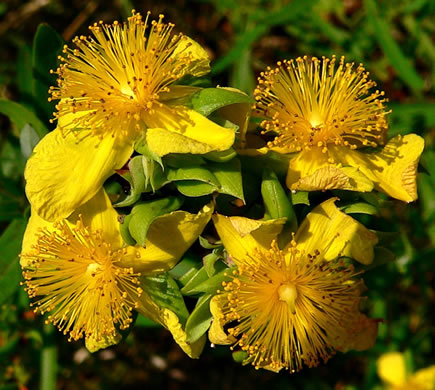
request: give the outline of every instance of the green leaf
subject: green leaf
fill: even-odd
[[[378,209],[374,206],[370,204],[362,202],[358,202],[356,203],[351,203],[346,205],[342,205],[338,208],[344,212],[348,214],[356,214],[354,213],[373,215],[378,215]]]
[[[175,183],[178,191],[182,194],[188,197],[199,197],[211,194],[219,189],[213,185],[201,182],[190,180],[186,180],[184,181],[180,181]]]
[[[16,127],[20,130],[24,128],[26,124],[30,124],[34,129],[40,138],[41,138],[48,133],[48,130],[40,119],[31,111],[22,105],[20,104],[6,99],[0,98],[0,113],[6,115]]]
[[[129,170],[127,173],[122,174],[122,177],[128,181],[130,185],[130,194],[123,200],[115,205],[115,207],[125,207],[134,204],[140,197],[143,192],[154,192],[159,189],[168,182],[168,181],[163,171],[163,164],[161,158],[150,151],[147,145],[142,145],[139,143],[135,143],[135,148],[145,153],[139,156],[133,157],[128,164]]]
[[[155,161],[163,168],[162,158],[150,149],[146,141],[145,137],[141,137],[135,142],[134,146],[134,150],[139,153]]]
[[[205,269],[206,270],[208,277],[212,277],[215,273],[216,272],[215,265],[218,260],[219,260],[221,256],[217,253],[213,252],[203,257],[204,270]]]
[[[182,199],[175,197],[168,197],[166,198],[143,202],[136,204],[132,209],[130,221],[128,225],[128,229],[131,235],[139,245],[144,246],[146,240],[147,232],[152,222],[158,217],[176,210],[183,204]]]
[[[205,116],[209,116],[213,112],[220,108],[233,104],[240,103],[246,103],[251,104],[255,102],[252,98],[245,94],[222,88],[206,88],[199,91],[192,95],[191,100],[192,108],[196,111]]]
[[[210,293],[215,293],[217,289],[221,287],[223,281],[228,278],[227,273],[228,269],[226,265],[221,261],[217,261],[214,265],[215,270],[216,274],[210,278],[207,271],[206,267],[202,267],[189,281],[181,290],[183,295],[195,295],[200,294],[205,292]]]
[[[294,213],[292,205],[285,191],[279,181],[275,173],[269,169],[265,169],[263,172],[263,179],[261,185],[261,193],[264,201],[265,209],[265,213],[268,218],[275,219],[285,217],[296,229],[297,225],[296,217]]]
[[[202,247],[206,249],[213,249],[222,247],[222,245],[220,242],[216,244],[214,244],[210,243],[207,239],[201,236],[199,236],[199,242]]]
[[[122,201],[115,204],[115,207],[124,207],[129,206],[135,203],[140,197],[141,193],[145,191],[145,177],[143,165],[143,160],[144,156],[135,156],[129,161],[128,165],[130,174],[128,180],[126,175],[125,178],[129,181],[130,185],[130,192],[128,196]]]
[[[243,190],[241,168],[241,164],[239,159],[235,158],[225,163],[210,163],[208,166],[215,176],[220,184],[218,191],[220,193],[231,195],[242,200],[244,202],[245,202]]]
[[[216,191],[220,193],[231,195],[240,199],[244,200],[240,161],[236,158],[227,162],[219,163],[209,162],[207,165],[191,167],[184,167],[176,169],[172,168],[167,168],[167,177],[169,181],[174,181],[179,191],[184,195],[191,197],[197,197],[210,194]]]
[[[22,128],[20,135],[20,143],[21,151],[24,157],[27,159],[30,157],[34,148],[37,144],[39,142],[40,138],[35,130],[31,125],[27,124]]]
[[[207,270],[203,267],[201,267],[190,279],[184,286],[181,290],[182,294],[185,295],[190,295],[190,291],[194,289],[197,286],[208,279]]]
[[[48,88],[56,83],[56,75],[50,74],[50,70],[55,70],[58,65],[58,57],[61,53],[64,45],[64,41],[54,29],[47,24],[40,24],[36,32],[33,43],[33,56],[32,61],[33,69],[33,95],[38,107],[46,118],[50,118],[55,108],[55,102],[48,102],[49,95]]]
[[[119,226],[121,235],[124,241],[127,245],[135,245],[136,243],[135,239],[132,237],[129,231],[129,224],[131,220],[132,216],[132,214],[127,215],[123,216],[122,221]]]
[[[175,181],[178,191],[186,196],[195,197],[206,195],[218,190],[220,184],[215,175],[210,170],[203,166],[199,167],[184,167],[176,169],[172,168],[167,168],[167,177],[169,181]]]
[[[199,167],[182,167],[177,169],[171,168],[167,168],[167,176],[168,180],[172,181],[176,181],[191,180],[203,182],[214,186],[218,188],[220,184],[216,177],[210,170],[203,166]]]
[[[175,280],[168,274],[164,273],[156,276],[148,277],[141,277],[141,286],[149,297],[161,308],[167,308],[176,314],[181,324],[184,325],[189,315],[182,295]]]
[[[188,291],[183,290],[183,295],[195,295],[204,293],[211,294],[216,294],[216,292],[222,288],[222,282],[227,282],[231,281],[231,273],[234,268],[228,268],[220,261],[216,263],[216,269],[217,273],[213,276],[194,286]]]
[[[154,160],[147,157],[143,156],[142,162],[145,179],[145,191],[148,192],[150,191],[155,192],[167,183],[168,181],[164,172],[163,167]]]
[[[373,0],[365,0],[365,4],[368,16],[368,20],[375,29],[377,41],[384,51],[390,62],[397,72],[403,82],[416,92],[420,92],[424,88],[424,83],[422,79],[416,71],[409,60],[405,56],[402,51],[399,44],[395,41],[390,32],[391,29],[384,19],[379,16],[377,3]]]
[[[0,263],[0,305],[4,303],[16,290],[19,286],[19,283],[21,279],[21,275],[18,255],[21,249],[22,238],[26,227],[27,221],[23,219],[14,219],[0,237],[0,246],[1,250]]]
[[[209,152],[203,155],[202,155],[205,159],[216,162],[220,163],[227,162],[231,160],[236,156],[237,156],[237,153],[232,147],[224,151],[215,151]]]
[[[309,206],[310,205],[309,196],[309,192],[307,191],[297,191],[295,192],[291,191],[290,194],[291,198],[291,202],[293,205],[304,204]]]
[[[190,315],[187,320],[185,329],[188,341],[192,343],[198,340],[202,335],[206,333],[210,325],[212,320],[212,316],[209,307],[210,301],[212,297],[211,293],[201,297],[198,301],[194,309]]]
[[[194,167],[200,166],[205,164],[205,160],[200,155],[184,154],[169,154],[163,158],[164,164],[169,167],[173,168]]]
[[[202,266],[202,264],[199,258],[190,250],[186,252],[181,261],[173,268],[168,272],[172,277],[180,282],[184,286],[195,276],[198,271]]]

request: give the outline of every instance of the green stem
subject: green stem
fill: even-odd
[[[56,390],[57,363],[57,348],[54,341],[54,336],[55,330],[52,325],[45,325],[43,330],[44,336],[44,344],[41,353],[41,365],[40,370],[41,374],[40,381],[40,390]]]

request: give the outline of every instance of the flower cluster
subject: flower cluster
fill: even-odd
[[[377,190],[407,203],[417,198],[416,171],[424,140],[413,134],[388,140],[387,100],[363,66],[346,63],[345,59],[308,57],[279,61],[276,68],[261,73],[252,97],[233,88],[204,88],[198,86],[210,70],[208,52],[192,39],[174,31],[174,25],[134,11],[125,23],[96,23],[89,28],[92,35],[74,38],[74,49],[65,45],[57,70],[57,86],[51,87],[49,101],[56,101],[55,128],[38,143],[25,167],[26,191],[32,211],[23,240],[21,258],[25,288],[35,308],[71,340],[85,339],[86,347],[92,352],[120,342],[121,332],[131,327],[137,312],[168,329],[182,349],[191,357],[200,357],[207,334],[212,344],[222,344],[242,353],[244,363],[277,372],[283,369],[293,372],[325,362],[337,352],[368,349],[374,345],[379,321],[362,314],[361,302],[365,301],[362,268],[373,263],[378,236],[345,213],[336,196],[315,204],[307,214],[290,202],[290,193],[341,189],[359,193]],[[204,233],[213,243],[201,238],[199,242],[207,252],[202,265],[183,255]],[[276,174],[266,162],[271,153],[288,168],[285,177]],[[206,302],[210,328],[197,327],[198,311]],[[183,297],[198,298],[198,306],[189,313]],[[259,178],[260,186],[241,179],[247,171]],[[261,199],[248,200],[244,192],[261,193]],[[253,210],[264,210],[264,218],[252,220]],[[249,123],[250,116],[262,119]],[[215,228],[206,228],[211,219]]]

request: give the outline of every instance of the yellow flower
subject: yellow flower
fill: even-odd
[[[43,218],[51,221],[67,217],[78,207],[96,194],[106,179],[125,164],[132,153],[134,142],[139,139],[145,139],[152,151],[160,156],[170,153],[189,153],[200,154],[228,149],[234,142],[235,130],[221,127],[195,111],[183,105],[183,100],[199,88],[173,84],[185,75],[200,76],[210,71],[208,54],[193,40],[182,34],[172,34],[174,24],[164,24],[162,14],[157,21],[149,21],[149,12],[144,21],[140,14],[134,12],[124,25],[115,21],[112,25],[105,25],[101,22],[90,27],[93,37],[80,36],[74,39],[75,49],[65,48],[61,66],[57,69],[58,87],[51,88],[52,99],[60,99],[55,116],[58,120],[58,127],[41,140],[28,162],[25,172],[27,196],[35,211]]]
[[[269,149],[281,153],[295,153],[290,162],[286,182],[290,190],[303,190],[308,191],[334,189],[341,189],[365,192],[375,188],[395,198],[408,202],[417,199],[416,182],[416,174],[418,161],[424,145],[423,139],[415,134],[394,137],[384,146],[386,140],[387,126],[384,92],[369,90],[377,84],[369,79],[369,74],[361,64],[355,68],[353,63],[344,63],[344,56],[339,60],[325,58],[321,61],[314,57],[310,59],[306,57],[294,60],[279,62],[276,69],[268,68],[258,79],[259,83],[254,93],[256,101],[256,113],[265,118],[261,125],[264,129],[263,134],[271,135],[272,139],[260,151],[265,154]]]
[[[23,240],[21,259],[26,288],[30,297],[35,299],[36,311],[42,314],[48,313],[48,321],[56,326],[73,341],[84,337],[89,350],[93,351],[113,344],[119,341],[121,337],[118,331],[129,327],[132,320],[132,309],[136,310],[174,331],[174,336],[188,354],[192,354],[192,346],[185,342],[185,336],[180,331],[175,314],[168,309],[160,309],[141,288],[140,276],[160,273],[172,268],[183,254],[197,238],[211,217],[212,210],[207,206],[196,216],[183,211],[177,211],[157,218],[149,228],[145,247],[135,246],[125,246],[119,231],[118,215],[102,189],[96,196],[86,203],[69,219],[51,223],[44,220],[33,212],[30,219]],[[168,240],[167,235],[174,239]]]
[[[411,375],[408,375],[406,368],[404,354],[397,352],[390,352],[382,355],[377,362],[377,366],[378,374],[386,386],[387,390],[435,390],[435,365],[422,369]]]
[[[363,283],[352,265],[346,265],[341,256],[350,256],[365,264],[373,261],[373,247],[377,241],[376,236],[350,217],[340,212],[334,205],[335,199],[330,199],[317,207],[308,215],[289,244],[281,251],[275,241],[282,227],[284,220],[253,221],[240,217],[227,217],[219,215],[213,217],[217,231],[228,253],[238,268],[232,272],[231,281],[223,284],[223,290],[211,300],[211,312],[214,318],[209,333],[210,342],[217,344],[229,344],[248,353],[245,363],[250,363],[256,367],[277,371],[283,368],[292,372],[299,371],[304,365],[311,367],[318,365],[322,359],[325,363],[335,351],[362,350],[369,348],[374,344],[377,332],[377,320],[367,318],[359,312]]]

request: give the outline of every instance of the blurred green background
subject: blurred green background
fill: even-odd
[[[205,0],[201,1],[165,0],[157,2],[133,0],[92,1],[86,0],[8,0],[0,2],[0,228],[3,233],[0,237],[0,389],[139,389],[146,388],[245,389],[266,387],[284,389],[371,389],[382,388],[376,372],[376,359],[386,351],[404,351],[410,372],[434,364],[432,345],[434,333],[431,311],[434,303],[433,270],[435,231],[435,166],[433,149],[435,122],[435,2],[431,0],[378,1],[374,0],[325,0],[261,1]],[[24,193],[23,168],[32,147],[32,132],[26,124],[30,121],[36,132],[48,126],[53,107],[46,102],[48,85],[54,82],[47,70],[56,67],[54,52],[62,45],[62,41],[44,37],[48,28],[38,30],[39,39],[33,40],[40,23],[49,23],[68,43],[75,35],[87,34],[87,26],[100,19],[109,22],[127,18],[132,8],[143,13],[150,9],[154,17],[163,12],[167,20],[176,23],[176,29],[199,41],[208,51],[212,59],[213,84],[240,88],[251,95],[259,72],[279,60],[307,54],[317,56],[345,55],[348,61],[362,62],[390,99],[390,135],[417,133],[425,138],[426,144],[418,178],[419,201],[409,205],[396,201],[386,202],[379,216],[364,216],[363,222],[370,228],[392,232],[383,238],[396,255],[396,259],[365,273],[368,299],[364,304],[372,317],[383,318],[376,346],[368,352],[337,354],[327,364],[292,375],[287,373],[275,374],[234,363],[228,347],[206,348],[200,360],[190,360],[173,341],[169,332],[143,322],[138,324],[121,345],[90,355],[81,342],[68,343],[67,338],[43,324],[43,319],[32,312],[25,292],[18,286],[21,278],[17,255],[29,210]],[[57,371],[57,384],[52,382]],[[10,104],[10,99],[21,105]]]

